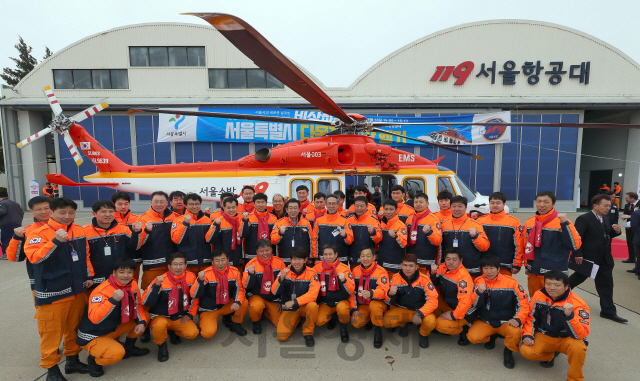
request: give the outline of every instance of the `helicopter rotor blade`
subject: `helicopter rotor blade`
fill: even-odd
[[[446,150],[467,156],[471,157],[478,160],[484,160],[480,156],[461,150],[457,149],[444,145],[434,143],[423,140],[402,135],[392,132],[384,130],[378,128],[374,128],[371,130],[381,133],[393,135],[401,138],[418,142],[428,145]]]
[[[17,144],[18,148],[22,148],[45,136],[46,134],[50,133],[53,129],[52,127],[48,127],[44,129],[18,143]]]
[[[110,106],[109,105],[103,102],[102,103],[94,105],[79,113],[78,113],[71,117],[72,120],[76,123],[78,123],[96,114],[106,108]]]
[[[339,119],[346,124],[350,124],[354,121],[312,80],[286,57],[255,29],[245,21],[233,15],[214,13],[184,13],[199,17],[214,27],[239,50],[252,60],[256,65],[266,71],[292,90],[322,111]]]
[[[579,128],[611,128],[636,129],[640,128],[640,125],[634,124],[593,123],[544,123],[510,122],[501,123],[471,122],[450,122],[447,124],[439,122],[419,122],[411,123],[389,122],[371,122],[374,127],[396,126],[409,125],[440,126],[451,128],[450,125],[467,126],[509,126],[532,127],[556,127]]]
[[[51,108],[56,116],[62,113],[62,109],[50,86],[46,86],[43,90],[46,97]]]

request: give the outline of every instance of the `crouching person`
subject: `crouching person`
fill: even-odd
[[[481,260],[481,268],[483,275],[475,279],[474,303],[472,308],[475,308],[478,318],[472,325],[468,332],[467,339],[474,344],[485,343],[485,348],[490,349],[495,348],[495,341],[498,335],[503,336],[505,346],[503,356],[503,363],[506,368],[513,369],[515,365],[513,353],[518,351],[521,337],[521,328],[528,315],[529,309],[529,301],[524,289],[514,278],[501,272],[501,262],[499,257],[488,253]]]
[[[124,358],[144,356],[151,352],[147,349],[135,347],[136,340],[144,332],[148,320],[142,307],[140,292],[137,282],[133,278],[137,263],[132,259],[121,257],[114,262],[112,275],[104,282],[97,286],[90,295],[88,307],[83,316],[78,329],[77,343],[89,353],[88,358],[89,374],[93,377],[101,377],[104,373],[103,366],[115,364]],[[123,334],[128,334],[123,347],[118,340]]]
[[[280,274],[285,267],[283,260],[273,256],[273,248],[269,239],[259,239],[257,242],[257,256],[248,262],[243,275],[243,282],[249,306],[249,314],[253,324],[253,334],[262,334],[261,318],[263,314],[277,327],[278,321],[280,317],[281,309],[278,298],[272,292],[272,286],[275,280]],[[255,204],[261,203],[262,199],[256,200],[257,196],[265,195],[260,193],[254,197]]]
[[[528,318],[523,327],[523,344],[520,349],[522,356],[530,360],[541,361],[540,365],[546,368],[553,368],[555,356],[559,353],[564,353],[568,356],[569,370],[566,377],[570,381],[584,380],[584,375],[582,370],[586,357],[587,347],[584,341],[589,334],[590,326],[590,311],[586,303],[570,290],[568,276],[562,272],[551,271],[544,274],[544,287],[535,293],[531,299]]]
[[[405,323],[412,323],[420,326],[420,333],[419,346],[426,349],[429,345],[428,336],[436,326],[436,319],[434,312],[438,306],[438,294],[430,278],[418,271],[417,257],[413,254],[407,254],[402,257],[401,271],[392,277],[388,294],[391,307],[384,315],[384,326],[390,328],[401,327],[399,334],[402,338],[408,336],[408,327]]]
[[[377,265],[373,247],[365,247],[360,250],[359,261],[360,265],[356,266],[353,270],[353,275],[355,279],[355,284],[357,288],[356,307],[357,309],[352,312],[351,317],[352,325],[356,328],[361,328],[371,322],[374,327],[374,348],[381,348],[382,344],[382,327],[384,323],[384,314],[387,309],[386,301],[389,284],[388,273],[383,267]]]
[[[316,301],[320,287],[318,276],[314,270],[305,266],[309,253],[304,247],[294,247],[290,252],[291,266],[283,270],[272,286],[272,291],[275,296],[280,298],[282,305],[282,312],[277,327],[277,337],[279,341],[284,341],[292,334],[303,316],[306,319],[302,330],[307,347],[313,347],[315,343],[313,337],[318,310],[318,305]]]
[[[200,312],[200,323],[201,335],[205,338],[210,339],[217,333],[219,316],[233,315],[230,330],[240,336],[245,336],[248,332],[241,326],[249,305],[245,299],[245,291],[242,281],[242,276],[236,267],[230,266],[226,251],[221,250],[215,250],[212,255],[212,266],[199,273],[197,283],[191,288],[194,310]]]
[[[166,339],[170,335],[172,344],[180,344],[179,336],[188,339],[195,339],[198,334],[198,329],[193,320],[196,309],[191,303],[190,288],[197,283],[196,277],[192,272],[186,271],[187,267],[186,253],[174,252],[167,259],[169,271],[157,277],[154,283],[150,284],[143,296],[143,305],[148,308],[151,315],[150,329],[153,335],[153,341],[159,346],[158,361],[164,362],[170,359]]]

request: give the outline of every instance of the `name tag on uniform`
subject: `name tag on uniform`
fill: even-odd
[[[453,247],[456,248],[458,247],[458,241],[459,240],[455,239],[453,241]]]
[[[74,262],[79,260],[79,255],[78,257],[77,251],[73,250],[71,253],[72,259]]]
[[[110,256],[111,254],[111,248],[109,246],[105,246],[104,251],[104,255],[106,256]]]
[[[294,247],[295,247],[295,240],[292,240],[291,242],[291,246]]]
[[[339,235],[340,235],[340,231],[336,229],[336,231],[335,229],[332,233],[332,235],[335,237]]]
[[[610,213],[614,213],[617,211],[615,209],[611,209],[610,212]]]

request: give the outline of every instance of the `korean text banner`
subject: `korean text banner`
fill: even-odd
[[[180,110],[192,110],[253,115],[275,116],[316,120],[325,122],[333,120],[333,117],[318,111],[295,110],[276,108],[217,108],[201,107],[195,108],[172,109],[176,114],[159,114],[159,125],[158,142],[198,141],[203,142],[286,143],[308,138],[322,136],[335,128],[328,126],[305,123],[297,124],[279,123],[232,119],[189,116],[181,115]],[[439,125],[405,125],[382,127],[382,129],[405,136],[442,144],[455,145],[472,145],[506,143],[511,141],[510,127],[500,126],[462,126],[455,123],[470,122],[511,122],[510,111],[503,112],[440,117],[387,117],[371,115],[364,115],[373,122],[419,123],[443,123]],[[374,132],[370,134],[378,143],[412,145],[421,145],[421,143],[388,134]]]

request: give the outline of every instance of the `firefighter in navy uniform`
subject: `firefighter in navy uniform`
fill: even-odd
[[[133,225],[140,220],[138,216],[130,211],[130,195],[127,193],[122,191],[118,191],[111,194],[111,199],[116,209],[115,218],[118,223],[126,226],[133,231]],[[134,275],[134,279],[139,280],[140,270],[142,262],[142,255],[141,250],[136,250],[129,253],[136,263],[136,269]]]
[[[356,212],[355,207],[355,200],[359,197],[363,197],[367,203],[367,208],[372,216],[377,217],[377,211],[375,205],[368,202],[366,195],[368,191],[367,187],[363,185],[357,185],[354,190],[354,201],[352,205],[348,209],[349,216],[353,216]]]
[[[244,254],[247,262],[256,257],[258,247],[257,244],[259,240],[264,239],[270,240],[271,233],[278,219],[267,210],[268,197],[263,193],[258,193],[253,196],[254,210],[250,212],[248,221],[243,229],[244,245]],[[272,250],[275,256],[277,246],[273,245]]]
[[[414,207],[416,213],[407,220],[407,227],[408,233],[406,254],[415,254],[420,272],[429,276],[432,264],[439,265],[440,261],[440,256],[439,251],[442,240],[441,225],[435,215],[429,211],[428,195],[419,192],[414,198]]]
[[[393,200],[385,200],[383,204],[383,213],[380,219],[380,224],[382,232],[382,239],[378,245],[377,251],[378,253],[378,263],[389,273],[389,277],[394,277],[392,276],[401,270],[401,261],[406,253],[407,235],[406,225],[400,220],[397,214],[397,203]]]
[[[300,213],[300,202],[296,199],[290,199],[285,204],[285,208],[286,216],[277,221],[271,233],[271,240],[272,244],[277,245],[277,255],[287,264],[291,264],[290,253],[295,247],[301,247],[308,251],[307,253],[311,252],[311,238],[312,226]]]
[[[43,188],[43,194],[50,199],[54,199],[53,188],[49,182],[47,182]]]
[[[352,271],[360,262],[361,249],[365,247],[375,247],[382,239],[382,231],[378,219],[372,215],[370,205],[367,201],[366,197],[362,196],[356,197],[352,206],[354,210],[353,214],[347,219],[347,225],[351,227],[353,234],[353,241],[348,247],[348,255],[350,264]]]
[[[244,258],[242,243],[242,233],[249,219],[247,211],[242,214],[238,213],[238,203],[235,198],[229,197],[222,201],[224,211],[221,216],[213,220],[213,223],[206,234],[207,242],[213,244],[214,250],[220,249],[228,253],[229,265],[233,266],[240,270],[242,269]]]
[[[311,234],[312,242],[312,257],[318,260],[322,260],[322,253],[321,248],[328,244],[332,245],[335,247],[339,260],[344,264],[348,264],[348,247],[353,241],[353,232],[347,222],[346,218],[338,213],[338,197],[332,194],[326,197],[327,209],[327,213],[321,216],[316,220]]]
[[[185,201],[186,193],[179,191],[172,191],[169,196],[169,200],[170,204],[169,209],[175,213],[179,215],[183,215],[186,209],[185,206]]]
[[[171,232],[171,239],[177,246],[178,251],[186,254],[187,258],[187,270],[197,275],[201,271],[205,270],[211,263],[211,245],[206,239],[206,235],[211,225],[211,219],[201,210],[202,198],[198,194],[190,193],[185,198],[186,208],[184,214],[176,219],[172,225]]]

